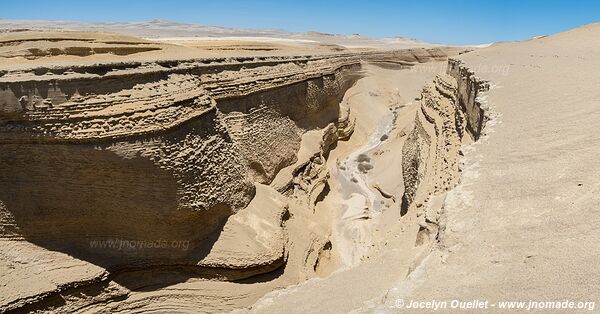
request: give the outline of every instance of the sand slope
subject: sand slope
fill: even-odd
[[[592,24],[567,32],[526,42],[498,44],[461,57],[476,74],[491,81],[492,87],[487,96],[492,119],[485,128],[486,136],[466,153],[462,183],[449,194],[446,204],[447,224],[440,246],[410,279],[389,292],[387,303],[382,309],[393,307],[397,298],[414,301],[487,299],[491,302],[506,300],[549,300],[597,301],[600,288],[600,273],[597,264],[600,253],[600,192],[598,148],[600,119],[600,61],[597,57],[600,52],[600,24]]]

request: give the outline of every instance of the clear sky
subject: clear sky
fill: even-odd
[[[312,31],[346,34],[356,33],[376,37],[395,36],[412,37],[433,43],[468,44],[527,39],[532,36],[559,32],[585,24],[600,21],[600,1],[552,1],[524,0],[488,1],[484,0],[412,1],[372,0],[368,1],[338,0],[209,0],[205,1],[179,0],[100,0],[96,1],[80,0],[0,0],[0,18],[13,19],[30,19],[100,21],[140,21],[160,19],[182,22],[245,28],[274,28],[297,32]]]

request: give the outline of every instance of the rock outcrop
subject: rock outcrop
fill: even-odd
[[[0,240],[18,254],[3,254],[1,266],[9,271],[1,278],[2,285],[12,293],[1,293],[0,306],[5,310],[69,309],[126,297],[129,290],[159,284],[152,273],[181,269],[198,277],[222,280],[236,280],[271,271],[285,264],[290,249],[285,224],[290,201],[312,207],[327,190],[328,174],[324,164],[331,146],[352,134],[351,116],[338,105],[345,92],[360,76],[361,61],[368,61],[397,66],[447,58],[443,48],[312,56],[186,59],[116,62],[74,65],[28,66],[2,71],[0,81]],[[80,269],[73,272],[22,261],[16,257],[23,255]],[[40,283],[25,291],[9,281],[24,277]],[[294,248],[311,252],[318,255],[319,249]],[[104,42],[93,46],[115,45]]]
[[[433,82],[424,87],[420,100],[420,106],[415,118],[415,124],[403,147],[403,174],[405,185],[405,190],[402,201],[402,210],[403,214],[410,210],[417,210],[421,227],[433,237],[437,236],[443,202],[435,198],[443,198],[446,192],[453,188],[459,181],[461,146],[479,138],[486,121],[486,111],[478,98],[479,93],[486,91],[489,87],[488,83],[476,77],[473,72],[461,65],[460,61],[449,59],[446,74],[437,76]]]

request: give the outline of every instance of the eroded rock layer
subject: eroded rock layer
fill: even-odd
[[[478,139],[487,119],[485,109],[478,98],[478,94],[487,90],[490,84],[476,77],[472,71],[465,67],[457,60],[449,59],[446,74],[438,75],[433,82],[424,87],[420,99],[420,106],[415,118],[415,125],[404,144],[402,158],[405,187],[402,204],[402,210],[404,214],[410,209],[416,209],[421,220],[420,226],[437,236],[442,203],[434,198],[439,197],[443,198],[446,192],[453,188],[459,181],[461,146],[474,140]]]
[[[285,225],[290,199],[311,208],[326,189],[327,171],[323,164],[330,148],[338,139],[352,134],[352,122],[339,105],[344,93],[360,76],[361,62],[365,60],[399,66],[446,58],[446,51],[436,48],[373,53],[315,56],[207,59],[116,63],[75,66],[32,67],[3,71],[0,80],[0,238],[13,250],[53,263],[78,265],[83,270],[68,274],[62,269],[49,269],[37,263],[20,262],[16,254],[3,256],[3,289],[14,290],[0,297],[0,305],[5,309],[71,309],[126,296],[128,291],[165,283],[152,281],[152,269],[193,272],[199,277],[223,280],[237,280],[273,270],[283,265],[289,251]],[[293,248],[305,252],[304,262],[315,259],[326,240],[312,242],[318,248]],[[25,290],[18,290],[10,278],[28,278],[39,283]]]

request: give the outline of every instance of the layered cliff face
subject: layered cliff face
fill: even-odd
[[[433,82],[425,86],[421,94],[419,109],[416,114],[414,126],[402,149],[402,165],[405,189],[402,201],[402,214],[406,213],[410,210],[416,210],[421,220],[420,225],[430,236],[437,237],[444,197],[446,192],[453,188],[459,181],[461,146],[479,138],[487,120],[486,110],[477,96],[489,88],[489,84],[475,76],[473,72],[464,66],[457,60],[449,59],[446,74],[438,75]]]
[[[253,304],[250,313],[282,313],[301,303],[304,311],[317,312],[325,308],[338,313],[357,312],[389,311],[410,287],[406,288],[403,284],[408,276],[423,262],[446,235],[446,196],[461,180],[463,146],[479,138],[488,114],[482,98],[489,85],[455,60],[450,60],[444,65],[448,69],[436,76],[431,68],[443,69],[442,64],[417,66],[405,71],[391,68],[387,63],[363,67],[369,74],[348,91],[342,107],[351,106],[350,117],[355,113],[354,133],[347,142],[341,142],[330,153],[329,163],[330,177],[326,180],[331,190],[316,207],[316,212],[329,211],[335,218],[327,240],[321,247],[314,270],[326,277],[322,280],[313,280],[268,294]]]
[[[357,76],[358,59],[342,57],[308,61],[303,65],[290,62],[233,73],[213,66],[204,74],[200,62],[186,74],[177,74],[178,67],[156,70],[147,74],[148,66],[131,70],[122,76],[106,74],[92,78],[49,75],[4,83],[2,88],[5,112],[2,118],[0,159],[2,190],[0,198],[9,212],[3,223],[6,237],[22,237],[30,241],[87,257],[90,240],[106,239],[188,241],[196,246],[236,211],[247,206],[255,193],[253,182],[269,184],[279,170],[294,163],[302,134],[308,130],[323,128],[337,120],[339,99]],[[179,259],[191,253],[179,250],[159,252],[135,250],[133,259]],[[128,254],[117,252],[100,252],[102,263],[117,264],[128,261]],[[88,254],[98,255],[97,249]],[[7,74],[2,80],[12,79]]]
[[[475,72],[471,70],[459,60],[449,59],[448,62],[447,74],[456,80],[456,102],[465,115],[466,124],[466,128],[473,139],[477,140],[482,134],[483,129],[488,118],[487,106],[478,99],[479,93],[489,90],[489,83],[475,76]]]
[[[372,61],[391,66],[408,66],[413,63],[446,58],[446,51],[436,48],[386,52],[317,56],[259,57],[140,61],[86,65],[25,66],[3,71],[0,80],[0,238],[17,254],[64,265],[73,264],[82,270],[69,273],[32,263],[22,263],[9,254],[2,259],[3,266],[11,271],[2,280],[11,291],[0,300],[6,309],[42,309],[58,299],[69,299],[66,306],[81,306],[99,301],[75,296],[84,287],[103,300],[121,298],[141,286],[158,284],[162,279],[149,279],[147,270],[181,269],[198,277],[222,280],[237,280],[279,268],[288,258],[295,259],[297,269],[313,269],[321,248],[326,246],[327,238],[311,231],[307,247],[291,244],[304,230],[291,236],[285,225],[291,210],[312,209],[328,190],[328,172],[324,164],[330,150],[340,138],[352,135],[353,121],[347,111],[339,105],[344,93],[361,75],[361,61]],[[43,282],[25,290],[10,279],[22,277]],[[310,211],[296,216],[310,221]],[[41,271],[45,276],[29,275]]]

